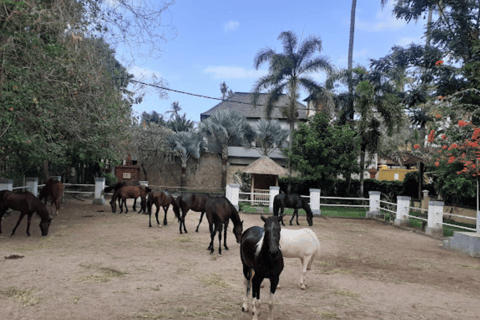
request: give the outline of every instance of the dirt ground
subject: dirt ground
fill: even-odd
[[[0,240],[0,319],[252,319],[252,314],[242,313],[241,306],[244,293],[239,247],[230,229],[228,236],[229,250],[218,256],[218,240],[215,240],[215,255],[210,255],[206,249],[209,243],[208,223],[205,218],[198,233],[194,233],[200,213],[190,211],[185,222],[189,233],[180,235],[173,211],[168,211],[168,226],[148,228],[148,216],[131,211],[127,214],[112,214],[109,205],[93,205],[91,199],[81,201],[69,198],[62,205],[59,216],[52,221],[48,236],[41,238],[38,217],[34,216],[31,228],[32,237],[26,237],[26,218],[11,238],[10,233],[18,217],[17,211],[3,219]],[[299,289],[300,265],[299,259],[285,259],[285,267],[280,280],[281,287],[275,296],[274,319],[480,319],[480,260],[442,249],[440,240],[370,220],[355,220],[314,218],[313,228],[322,244],[322,254],[307,274],[308,290]],[[259,215],[240,213],[245,229],[254,225],[263,225]],[[261,290],[262,301],[260,319],[268,319],[268,279],[267,286]],[[307,227],[306,219],[301,217],[301,227]],[[6,259],[13,255],[25,256],[17,259]]]

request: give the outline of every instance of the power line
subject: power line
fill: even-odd
[[[221,101],[229,102],[247,105],[254,105],[253,103],[249,103],[240,101],[230,100],[226,100],[219,98],[212,97],[198,94],[192,93],[187,92],[173,89],[164,87],[158,85],[150,84],[136,80],[130,79],[129,81],[137,83],[148,86],[154,87],[160,89],[188,95],[203,98]],[[312,109],[304,108],[296,108],[299,110],[310,110]],[[256,106],[262,107],[266,105],[257,104]],[[282,108],[279,106],[275,106],[275,108]]]

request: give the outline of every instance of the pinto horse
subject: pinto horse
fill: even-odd
[[[309,226],[313,226],[313,214],[307,200],[303,199],[300,195],[296,194],[288,194],[280,193],[274,197],[273,206],[274,216],[278,216],[279,210],[282,216],[285,207],[294,209],[294,212],[290,221],[290,225],[292,225],[292,222],[296,215],[296,222],[299,226],[298,217],[298,210],[301,209],[305,210],[307,216],[306,217]],[[281,222],[283,226],[285,225],[282,218]]]
[[[280,245],[283,257],[286,258],[299,258],[302,264],[302,273],[300,279],[300,286],[302,290],[307,287],[305,279],[306,271],[311,269],[311,266],[315,259],[320,256],[320,243],[315,233],[310,228],[306,228],[297,230],[287,229],[282,229],[281,232]]]
[[[31,220],[34,212],[38,214],[41,219],[40,225],[42,236],[48,235],[49,227],[52,219],[50,218],[49,213],[44,204],[36,197],[32,193],[27,191],[16,193],[6,190],[0,192],[0,234],[1,232],[1,220],[7,209],[11,208],[14,210],[20,211],[20,215],[16,225],[10,235],[13,236],[22,219],[26,214],[28,217],[28,221],[26,233],[29,237],[31,232],[29,232]]]
[[[172,195],[167,191],[153,191],[148,194],[148,200],[147,200],[149,220],[149,227],[152,227],[151,222],[151,217],[152,207],[154,203],[156,207],[156,211],[155,215],[158,227],[161,227],[161,225],[158,218],[158,214],[161,206],[164,211],[164,217],[163,224],[167,226],[167,213],[170,203],[173,207],[175,215],[180,222],[180,212],[179,207],[176,201]]]
[[[52,205],[55,204],[55,212],[54,216],[57,216],[60,208],[61,198],[63,194],[64,188],[63,182],[50,178],[42,189],[39,194],[39,200],[45,199],[45,206],[49,197]]]
[[[114,194],[124,186],[138,186],[139,184],[138,182],[132,181],[119,181],[114,184],[105,188],[102,192],[102,194],[105,193],[112,192],[112,190]],[[135,198],[134,201],[133,207],[133,211],[136,211],[136,204],[137,198]],[[118,203],[121,208],[122,204],[122,202],[121,204],[122,198],[118,196]],[[141,211],[140,209],[139,214]]]
[[[249,309],[248,298],[250,290],[252,289],[252,294],[253,320],[258,319],[260,303],[260,288],[262,281],[266,278],[270,279],[269,319],[273,320],[273,296],[276,291],[280,275],[284,267],[283,255],[280,249],[281,228],[280,223],[283,215],[278,217],[271,216],[267,218],[260,216],[265,223],[263,228],[256,226],[248,228],[242,235],[240,245],[240,253],[243,266],[244,282],[246,294],[243,300],[242,311],[247,312]]]
[[[227,231],[229,220],[231,219],[234,225],[233,231],[235,235],[237,243],[240,243],[240,239],[243,231],[243,223],[240,219],[238,212],[228,199],[224,197],[213,197],[207,200],[205,209],[208,222],[209,222],[209,228],[211,237],[211,241],[209,246],[210,254],[213,254],[214,250],[213,244],[215,235],[218,230],[219,234],[219,255],[221,255],[222,226],[224,226],[224,246],[225,250],[230,250],[227,246]]]
[[[182,235],[182,225],[185,233],[187,232],[185,225],[185,218],[189,210],[197,212],[201,212],[200,219],[197,227],[195,231],[198,232],[199,227],[202,221],[203,217],[205,213],[205,209],[207,200],[211,198],[211,196],[207,194],[201,193],[186,193],[177,197],[177,202],[181,209],[182,215],[180,221],[180,225],[179,230]]]
[[[126,198],[132,198],[137,199],[135,198],[141,197],[141,209],[139,213],[142,211],[146,212],[146,198],[148,193],[152,191],[151,189],[145,186],[138,185],[136,186],[124,186],[115,192],[110,202],[113,214],[116,212],[116,203],[115,203],[117,199],[122,198],[122,204],[120,204],[120,213],[123,213],[122,206],[126,207],[125,208],[125,213],[128,213],[128,210],[126,202]]]

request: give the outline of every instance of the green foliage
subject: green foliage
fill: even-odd
[[[107,186],[111,186],[117,182],[118,180],[118,179],[113,173],[109,173],[103,172],[101,173],[101,177],[107,178],[106,179],[106,184]]]
[[[331,124],[327,116],[318,113],[306,124],[299,124],[298,130],[294,131],[293,136],[292,148],[286,151],[293,167],[304,176],[319,181],[327,181],[335,177],[340,174],[346,177],[350,177],[352,173],[358,173],[359,171],[357,160],[359,148],[359,141],[356,132],[348,127]]]

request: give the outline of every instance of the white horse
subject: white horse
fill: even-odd
[[[280,248],[284,258],[299,258],[302,264],[302,273],[300,279],[300,283],[301,289],[305,289],[307,286],[305,282],[305,277],[306,271],[311,269],[311,266],[314,260],[320,256],[320,243],[315,233],[311,229],[307,228],[297,230],[281,228]]]

